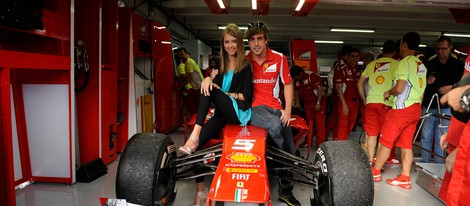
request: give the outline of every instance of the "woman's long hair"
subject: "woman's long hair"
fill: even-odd
[[[241,69],[245,67],[248,62],[248,61],[245,55],[245,51],[243,43],[243,34],[240,30],[238,26],[235,24],[231,23],[226,26],[226,27],[221,37],[220,42],[220,49],[221,47],[220,54],[220,66],[219,73],[221,74],[225,74],[228,70],[228,56],[229,54],[225,51],[224,44],[224,36],[226,35],[230,35],[236,38],[237,42],[237,51],[235,59],[236,63],[235,66],[234,73],[241,71]]]

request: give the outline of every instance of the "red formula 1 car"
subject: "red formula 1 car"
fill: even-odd
[[[249,125],[245,127],[234,125],[227,125],[223,132],[223,141],[196,152],[189,156],[183,156],[177,157],[175,147],[171,138],[162,134],[152,133],[136,134],[130,139],[120,157],[116,180],[116,197],[132,203],[144,205],[171,205],[176,195],[175,188],[175,181],[205,176],[214,175],[210,189],[207,205],[218,205],[224,202],[257,203],[261,205],[271,205],[271,196],[268,176],[277,176],[281,172],[289,172],[293,174],[293,178],[288,179],[293,182],[312,187],[314,196],[311,200],[311,205],[333,205],[364,206],[373,204],[374,187],[368,157],[358,143],[347,141],[337,141],[325,142],[315,151],[313,162],[288,153],[266,144],[267,134],[264,129]]]

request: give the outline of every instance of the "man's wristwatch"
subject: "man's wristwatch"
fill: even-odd
[[[461,108],[467,112],[470,112],[470,88],[466,90],[465,91],[460,98],[460,100]]]

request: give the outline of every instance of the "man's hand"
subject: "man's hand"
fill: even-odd
[[[290,109],[284,109],[286,110],[281,110],[282,115],[281,115],[280,119],[285,127],[290,125],[291,113]]]
[[[214,69],[212,70],[210,75],[211,79],[214,79],[215,77],[218,73],[218,69]]]
[[[457,151],[458,147],[454,149],[447,157],[445,161],[446,170],[450,173],[454,170],[453,169],[455,162]]]
[[[384,96],[384,101],[388,101],[390,97],[391,96],[390,91],[386,91],[385,93],[384,91],[383,98]]]
[[[440,141],[440,146],[443,151],[446,151],[449,145],[447,141],[446,142],[447,133],[446,133],[442,135],[441,134]]]
[[[345,115],[349,115],[349,109],[347,104],[345,103],[343,103],[342,108],[344,116]]]
[[[461,107],[460,102],[460,98],[465,91],[466,89],[470,88],[470,86],[460,86],[462,87],[458,87],[445,94],[441,99],[441,104],[447,104],[452,107],[453,110],[461,112],[465,112]]]
[[[294,108],[298,109],[302,107],[301,106],[298,102],[297,104],[297,101],[296,101],[293,106],[293,108]]]
[[[438,90],[439,93],[443,95],[447,93],[452,90],[452,85],[448,85],[446,86],[440,87]]]
[[[434,81],[437,79],[433,76],[431,76],[427,78],[427,84],[431,84],[435,82]]]

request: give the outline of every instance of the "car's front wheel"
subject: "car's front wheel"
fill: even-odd
[[[318,176],[314,177],[317,184],[313,189],[314,197],[312,201],[312,205],[317,205],[321,206],[332,205],[339,206],[343,205],[352,206],[362,206],[373,205],[374,195],[374,184],[368,158],[364,151],[358,143],[350,141],[330,141],[322,144],[316,151],[314,158],[314,164],[321,167],[321,171]]]
[[[128,202],[143,205],[166,205],[170,204],[175,195],[174,193],[175,183],[172,178],[176,170],[168,166],[176,157],[175,147],[171,138],[162,134],[152,133],[135,134],[127,143],[120,157],[116,177],[116,197],[119,199],[126,199]]]

